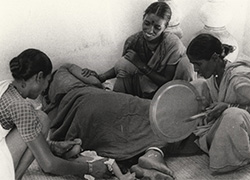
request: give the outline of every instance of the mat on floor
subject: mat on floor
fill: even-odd
[[[208,157],[205,155],[196,155],[198,156],[184,157],[172,157],[167,160],[167,163],[170,168],[175,172],[177,179],[178,180],[250,180],[250,165],[247,166],[239,170],[231,172],[226,174],[220,175],[211,175],[211,173],[208,168]],[[56,176],[45,174],[44,174],[39,166],[36,161],[34,161],[29,168],[25,174],[23,178],[23,180],[80,180],[79,178],[72,176]]]

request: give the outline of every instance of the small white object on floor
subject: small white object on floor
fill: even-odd
[[[96,152],[94,151],[85,151],[80,154],[83,156],[84,156],[92,158],[93,159],[91,159],[86,162],[93,162],[104,158],[105,157],[98,156]],[[111,172],[112,170],[112,164],[114,163],[114,159],[108,159],[108,160],[104,162],[108,167]],[[89,175],[85,175],[84,178],[88,180],[95,180],[95,178],[93,176]]]

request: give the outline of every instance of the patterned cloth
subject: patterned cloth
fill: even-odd
[[[34,140],[40,133],[42,129],[42,125],[39,120],[36,110],[34,108],[31,103],[21,97],[21,96],[12,84],[10,84],[8,88],[0,100],[0,123],[4,129],[8,130],[13,128],[16,126],[23,140],[26,142]]]

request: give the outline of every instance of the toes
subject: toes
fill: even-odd
[[[169,175],[163,173],[153,169],[148,170],[150,169],[144,169],[144,177],[142,177],[146,180],[146,179],[153,180],[174,180],[172,179],[174,178]]]
[[[79,154],[81,151],[81,146],[77,144],[78,145],[74,145],[72,149],[67,152],[63,155],[63,158],[68,159],[72,158]]]
[[[147,169],[154,169],[163,173],[174,177],[174,174],[172,170],[167,167],[167,165],[162,157],[159,157],[155,158],[142,156],[141,158],[140,156],[138,163],[140,167]]]
[[[82,144],[82,140],[79,138],[75,138],[74,141],[75,142],[80,145]]]
[[[136,178],[142,178],[144,175],[144,170],[140,167],[137,165],[133,165],[130,170],[130,171],[135,173],[136,174]]]

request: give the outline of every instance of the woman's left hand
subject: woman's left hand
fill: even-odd
[[[207,122],[208,122],[214,119],[217,119],[224,111],[225,110],[228,108],[228,103],[222,102],[216,102],[218,103],[214,103],[211,105],[206,109],[208,112],[207,118]]]
[[[129,48],[124,56],[124,58],[131,62],[133,64],[139,69],[143,68],[145,65],[146,64],[142,62],[140,58],[135,51],[134,51],[130,49]]]

